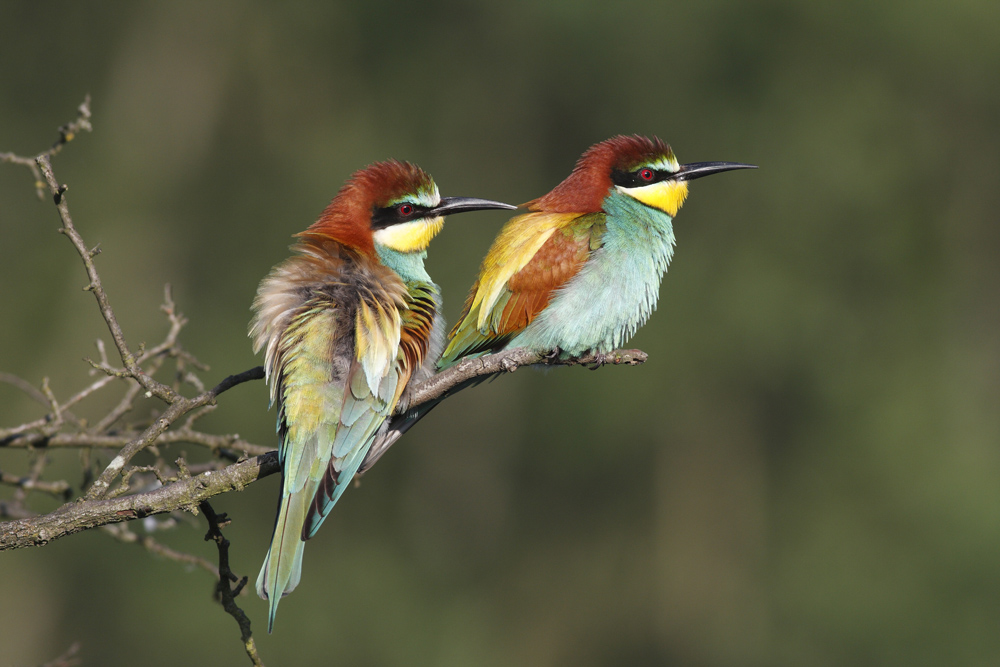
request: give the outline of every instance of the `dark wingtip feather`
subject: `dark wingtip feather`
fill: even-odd
[[[334,467],[332,461],[319,483],[303,525],[301,537],[304,541],[314,536],[325,519],[332,505],[340,474]]]

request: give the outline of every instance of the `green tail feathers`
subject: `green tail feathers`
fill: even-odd
[[[315,492],[316,484],[312,483],[295,493],[282,493],[282,499],[269,550],[256,582],[258,596],[269,601],[268,632],[272,631],[276,611],[281,598],[291,592],[299,583],[305,542],[302,539],[302,530]]]

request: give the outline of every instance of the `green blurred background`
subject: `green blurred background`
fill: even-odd
[[[457,396],[434,412],[346,496],[306,552],[303,586],[282,603],[273,636],[265,633],[265,603],[241,597],[267,664],[420,665],[994,665],[1000,662],[1000,47],[997,7],[991,0],[846,2],[401,2],[370,0],[364,3],[160,2],[5,2],[0,9],[0,149],[31,155],[47,146],[89,91],[95,125],[54,160],[78,226],[88,243],[102,245],[98,266],[130,341],[158,343],[167,328],[158,307],[166,281],[190,322],[182,341],[210,367],[208,383],[257,364],[245,334],[256,283],[286,254],[291,235],[312,222],[352,170],[389,156],[414,161],[433,174],[445,195],[474,195],[522,203],[553,188],[590,144],[618,133],[658,134],[686,161],[737,160],[762,167],[698,181],[676,224],[678,247],[655,315],[631,342],[651,354],[643,367],[525,371]],[[86,665],[244,664],[236,625],[212,600],[209,576],[92,532],[0,556],[0,665],[37,665],[80,640]],[[46,375],[61,397],[84,385],[94,338],[108,336],[51,204],[36,201],[27,169],[0,164],[0,368],[39,384]],[[429,270],[444,289],[448,320],[453,322],[482,256],[506,216],[484,213],[454,219],[430,249]],[[279,479],[273,477],[213,503],[232,516],[233,569],[255,578],[270,534]],[[260,382],[227,393],[204,427],[271,445],[274,416]],[[213,560],[200,518],[158,539]],[[0,426],[37,417],[41,411],[11,388],[0,385]],[[76,453],[55,453],[51,474],[79,483]],[[0,469],[24,472],[26,452],[0,450]]]

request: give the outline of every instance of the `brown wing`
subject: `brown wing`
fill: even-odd
[[[491,257],[499,254],[493,248],[487,256],[480,279],[473,287],[458,323],[451,332],[449,341],[440,365],[448,365],[465,356],[501,349],[508,341],[525,328],[548,305],[556,290],[577,274],[594,249],[599,247],[604,228],[604,214],[588,214],[575,217],[566,224],[554,230],[522,267],[511,273],[504,284],[491,290],[484,286],[489,278],[504,271],[502,265],[490,264]]]

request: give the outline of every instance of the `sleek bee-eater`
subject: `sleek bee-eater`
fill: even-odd
[[[581,157],[570,175],[546,195],[522,205],[529,211],[507,221],[484,259],[461,316],[451,333],[438,367],[446,368],[463,359],[511,348],[527,348],[535,352],[577,356],[593,351],[599,360],[629,339],[655,309],[660,283],[672,257],[675,241],[672,222],[688,194],[688,182],[714,173],[756,166],[725,161],[679,164],[670,146],[660,140],[637,136],[617,136],[590,147]],[[412,425],[437,404],[433,402],[396,417],[387,433],[381,434],[361,468],[364,472]]]
[[[488,251],[459,321],[452,330],[439,366],[446,367],[463,358],[509,348],[527,348],[537,352],[558,352],[573,357],[592,351],[600,357],[624,344],[647,319],[656,305],[660,283],[672,257],[675,241],[672,222],[688,194],[688,182],[710,174],[756,166],[729,162],[678,163],[671,148],[656,137],[617,136],[592,146],[582,155],[571,175],[546,195],[525,204],[528,213],[509,219]]]
[[[429,242],[443,227],[443,216],[454,213],[514,206],[477,198],[442,198],[431,176],[412,164],[392,160],[378,163],[354,173],[314,224],[300,234],[293,256],[275,267],[259,286],[250,331],[256,353],[263,349],[271,403],[278,405],[279,458],[282,468],[280,502],[270,547],[257,581],[257,593],[269,602],[268,629],[270,633],[280,598],[294,589],[300,579],[304,541],[314,535],[349,483],[370,448],[375,433],[405,395],[408,383],[430,375],[444,342],[439,291],[423,267]]]

